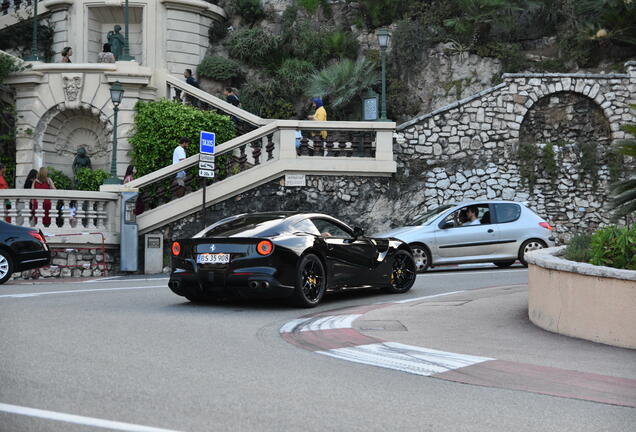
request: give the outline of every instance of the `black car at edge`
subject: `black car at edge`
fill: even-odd
[[[0,284],[4,283],[10,278],[13,273],[41,267],[45,266],[50,264],[51,257],[50,252],[43,235],[41,231],[33,228],[21,227],[0,221]]]
[[[415,280],[415,265],[409,245],[399,240],[388,238],[367,238],[360,228],[351,228],[339,220],[323,214],[312,213],[270,212],[236,215],[219,221],[189,239],[179,239],[172,243],[172,269],[169,285],[172,291],[195,302],[235,295],[262,298],[290,298],[302,307],[312,307],[318,304],[326,291],[358,287],[378,287],[392,293],[403,293],[411,288]]]

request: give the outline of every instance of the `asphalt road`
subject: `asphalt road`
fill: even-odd
[[[282,431],[286,430],[435,431],[631,431],[636,420],[636,409],[522,392],[453,383],[329,358],[290,345],[279,336],[279,328],[286,322],[307,313],[278,302],[237,301],[207,305],[194,305],[168,291],[166,279],[125,279],[76,283],[12,284],[0,286],[0,432],[27,431],[159,430],[198,431]],[[429,273],[418,277],[415,288],[399,299],[460,290],[528,282],[526,269],[514,268],[501,270],[471,270]],[[383,295],[371,290],[328,295],[319,310],[395,300],[397,296]]]

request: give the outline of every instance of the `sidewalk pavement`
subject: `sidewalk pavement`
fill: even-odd
[[[636,408],[636,351],[604,345],[547,332],[529,322],[527,311],[527,285],[516,285],[450,293],[416,299],[406,299],[384,304],[375,304],[314,313],[287,323],[280,329],[282,338],[304,349],[335,358],[460,383],[524,391]]]

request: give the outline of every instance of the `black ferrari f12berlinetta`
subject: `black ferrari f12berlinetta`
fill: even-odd
[[[172,242],[172,269],[169,286],[172,291],[193,301],[202,301],[235,295],[263,298],[290,298],[301,307],[314,307],[320,302],[326,291],[360,287],[377,287],[392,293],[404,293],[411,289],[416,278],[414,261],[409,245],[397,239],[366,237],[362,229],[352,228],[331,216],[315,213],[269,212],[237,215],[220,220],[189,239],[180,239]]]

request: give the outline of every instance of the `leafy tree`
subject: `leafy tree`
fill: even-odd
[[[340,114],[365,91],[377,82],[377,76],[374,65],[365,59],[356,62],[346,59],[326,67],[312,76],[306,90],[306,94],[313,97],[321,97],[328,99],[330,108],[335,112],[336,117]]]
[[[636,173],[632,173],[630,177],[614,184],[611,186],[612,200],[611,205],[615,212],[615,216],[620,217],[636,214]],[[636,158],[636,139],[629,139],[620,141],[614,145],[618,151],[624,155]],[[623,125],[622,129],[633,136],[636,136],[636,124]],[[632,105],[632,109],[636,110],[636,105]]]

